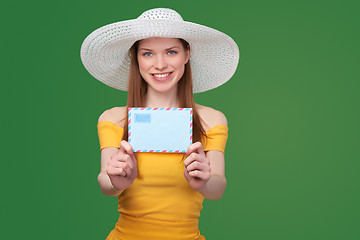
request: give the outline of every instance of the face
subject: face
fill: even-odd
[[[150,38],[142,40],[139,42],[137,55],[140,73],[143,78],[148,84],[149,87],[158,92],[165,92],[176,89],[178,81],[180,80],[184,72],[185,66],[189,59],[190,55],[189,50],[184,48],[180,40],[175,38],[160,38]]]

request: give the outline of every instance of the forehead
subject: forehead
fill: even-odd
[[[151,37],[153,38],[149,38],[141,40],[140,41],[138,46],[139,48],[156,49],[164,49],[176,46],[179,47],[183,46],[182,45],[181,41],[179,39],[175,38],[169,38],[155,37]]]

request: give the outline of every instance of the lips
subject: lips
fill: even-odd
[[[152,74],[153,78],[158,81],[164,81],[170,78],[171,75],[172,77],[172,72],[167,72],[169,73],[160,73]]]
[[[159,78],[164,77],[168,77],[166,76],[170,75],[170,73],[167,73],[163,74],[152,74],[156,77],[161,77]]]

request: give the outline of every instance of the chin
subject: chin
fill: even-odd
[[[162,92],[163,93],[168,92],[176,86],[150,86],[152,89],[158,92]]]
[[[177,88],[177,83],[171,82],[166,83],[150,82],[152,83],[147,85],[152,88],[154,90],[158,92],[166,92],[170,91],[175,88]]]

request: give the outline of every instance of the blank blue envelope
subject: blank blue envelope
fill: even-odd
[[[188,147],[192,144],[192,108],[128,108],[128,141],[133,148],[133,152],[167,152],[171,153],[186,152]]]

